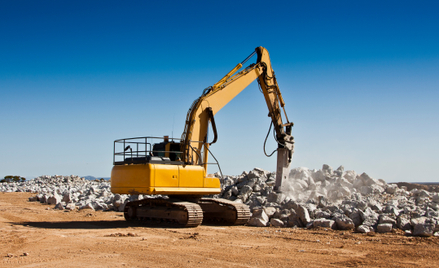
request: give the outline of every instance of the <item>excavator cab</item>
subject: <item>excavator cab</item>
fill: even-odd
[[[153,156],[166,157],[170,159],[170,161],[181,161],[181,156],[182,152],[180,150],[180,142],[170,141],[169,140],[168,136],[164,136],[164,141],[159,143],[155,143],[153,146],[152,154]]]
[[[140,137],[116,140],[114,143],[113,169],[111,175],[112,191],[121,194],[144,194],[189,195],[196,195],[200,196],[212,194],[217,194],[221,192],[220,182],[218,178],[207,178],[204,164],[197,164],[186,165],[179,159],[182,153],[180,150],[180,141],[176,139],[170,140],[166,135],[164,138],[152,137]]]

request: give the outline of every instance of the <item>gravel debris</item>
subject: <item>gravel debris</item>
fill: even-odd
[[[288,178],[283,181],[281,191],[275,193],[274,188],[275,173],[256,168],[235,176],[224,176],[221,180],[222,194],[213,196],[247,204],[253,213],[247,225],[263,227],[269,226],[290,228],[294,227],[319,228],[328,228],[342,230],[351,230],[363,233],[376,232],[389,232],[395,229],[404,230],[407,235],[420,236],[437,236],[439,232],[439,194],[422,189],[413,188],[408,192],[406,186],[399,187],[395,184],[388,184],[383,180],[374,179],[365,173],[359,174],[351,170],[345,171],[343,165],[335,170],[328,165],[323,165],[322,169],[314,170],[302,167],[292,169]],[[123,195],[111,193],[110,182],[102,180],[90,181],[75,175],[65,176],[56,175],[52,176],[44,175],[34,179],[22,182],[0,183],[0,192],[31,192],[37,194],[28,199],[32,202],[39,202],[50,205],[47,209],[57,209],[67,211],[87,209],[91,211],[124,211],[126,202],[159,197],[144,195]]]

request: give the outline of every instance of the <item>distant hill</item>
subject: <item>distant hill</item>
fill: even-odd
[[[393,184],[397,184],[400,189],[402,186],[406,187],[408,191],[411,191],[413,189],[422,189],[431,192],[439,192],[439,187],[438,183],[433,182],[429,183],[410,183],[401,182],[397,183],[393,183]]]
[[[86,176],[81,176],[83,177],[87,180],[100,180],[102,178],[105,180],[110,180],[110,177],[102,177]]]

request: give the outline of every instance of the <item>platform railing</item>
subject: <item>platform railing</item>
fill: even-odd
[[[115,140],[113,150],[113,165],[138,163],[143,157],[146,163],[146,159],[155,156],[161,156],[173,154],[178,156],[184,153],[179,150],[154,150],[154,145],[159,144],[165,141],[168,141],[172,143],[180,143],[181,139],[148,136],[146,137],[135,137]],[[189,163],[196,165],[205,165],[202,161],[203,150],[194,149],[190,144],[189,146]],[[214,158],[216,162],[212,163],[206,163],[209,165],[216,165],[219,167],[218,161]],[[174,164],[184,164],[177,159],[176,161],[170,161]],[[203,143],[200,141],[191,141],[191,143]],[[194,163],[194,159],[198,159],[198,163]],[[198,146],[199,148],[203,148],[203,146]],[[133,159],[139,160],[137,162]]]

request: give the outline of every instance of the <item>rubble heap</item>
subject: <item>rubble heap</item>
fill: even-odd
[[[101,210],[108,210],[123,211],[126,202],[142,199],[142,195],[131,196],[127,195],[112,194],[111,189],[110,182],[106,181],[90,181],[75,175],[67,176],[59,176],[61,175],[50,176],[44,175],[31,180],[19,183],[6,183],[0,184],[0,192],[27,192],[38,193],[37,195],[29,198],[29,201],[38,201],[45,204],[55,205],[55,209],[68,210],[82,209]]]
[[[329,165],[324,165],[321,170],[311,170],[307,168],[298,168],[292,169],[288,180],[282,182],[282,188],[280,192],[273,191],[275,180],[275,174],[256,168],[249,172],[245,172],[239,176],[227,176],[222,181],[223,190],[219,197],[248,204],[252,212],[252,217],[248,224],[254,226],[299,227],[313,228],[322,227],[343,230],[351,229],[356,231],[365,233],[373,231],[378,232],[389,232],[396,228],[401,229],[412,235],[421,236],[430,236],[439,230],[439,194],[416,189],[408,191],[404,187],[400,188],[395,184],[388,184],[384,181],[375,179],[364,173],[358,174],[354,171],[344,171],[343,165],[334,171]]]
[[[274,192],[275,174],[256,168],[249,172],[245,172],[238,176],[225,176],[221,181],[222,193],[216,196],[230,200],[247,204],[253,213],[248,225],[254,226],[297,227],[315,228],[320,227],[361,232],[389,232],[396,228],[401,229],[412,235],[419,236],[439,235],[439,194],[420,189],[414,189],[407,191],[405,186],[400,188],[395,184],[388,184],[384,181],[372,178],[365,173],[358,174],[354,171],[345,171],[342,166],[335,170],[324,164],[322,169],[312,170],[305,168],[293,168],[288,179],[284,181],[280,192]],[[28,192],[39,193],[28,200],[53,205],[55,209],[68,210],[82,209],[123,211],[127,202],[141,199],[152,196],[112,194],[109,181],[91,181],[72,175],[70,176],[43,176],[24,182],[0,183],[0,192]]]

